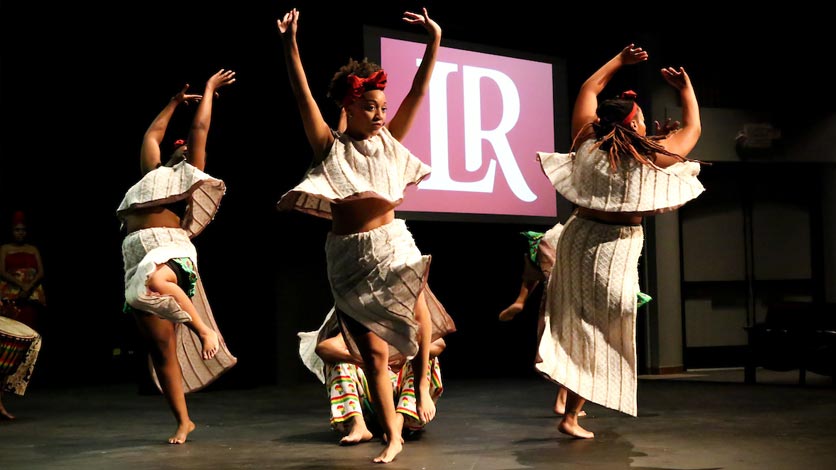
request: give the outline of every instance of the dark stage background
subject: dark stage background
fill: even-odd
[[[661,82],[659,67],[684,65],[694,83],[701,106],[780,110],[789,139],[832,103],[816,59],[819,30],[807,21],[805,34],[793,29],[792,13],[756,21],[714,10],[675,15],[658,8],[610,11],[595,6],[515,2],[501,8],[465,7],[465,2],[260,2],[134,1],[102,3],[3,2],[0,161],[0,239],[7,241],[12,211],[26,211],[32,239],[43,251],[49,307],[42,324],[44,344],[35,380],[49,386],[136,379],[140,363],[133,324],[122,312],[121,232],[114,212],[127,188],[139,178],[138,152],[144,130],[170,97],[187,81],[198,94],[209,76],[222,67],[237,71],[237,84],[223,88],[215,105],[208,146],[207,173],[225,180],[228,190],[215,221],[196,241],[206,291],[222,331],[239,364],[216,385],[222,388],[314,380],[298,360],[296,332],[316,328],[332,303],[325,274],[324,242],[329,222],[297,213],[278,213],[274,203],[301,178],[311,158],[288,82],[275,20],[292,7],[300,8],[299,44],[311,87],[322,109],[337,116],[324,97],[329,78],[349,57],[362,58],[364,24],[422,34],[422,29],[401,22],[401,12],[427,6],[448,39],[561,58],[567,62],[568,110],[583,79],[632,41],[650,51],[649,63],[621,71],[612,83],[610,93],[633,87],[641,94]],[[517,296],[525,245],[520,230],[546,230],[548,226],[514,223],[410,221],[419,249],[434,256],[429,284],[457,322],[459,331],[450,336],[443,360],[446,374],[467,377],[525,376],[533,373],[537,301],[530,301],[524,313],[511,323],[498,323],[497,314]],[[185,135],[192,111],[179,108],[169,128],[167,142]],[[567,142],[556,142],[556,150],[567,150]],[[587,14],[569,13],[583,7]]]

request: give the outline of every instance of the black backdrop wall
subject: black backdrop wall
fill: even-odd
[[[324,95],[330,75],[350,57],[362,58],[363,24],[421,32],[400,20],[402,11],[427,6],[447,38],[566,59],[570,102],[588,74],[632,41],[651,51],[650,63],[619,74],[612,89],[622,82],[633,88],[657,80],[660,66],[684,65],[692,77],[702,106],[780,109],[795,118],[815,118],[818,107],[809,104],[813,79],[815,31],[801,36],[772,20],[753,23],[698,11],[684,17],[660,12],[613,11],[602,19],[588,19],[558,5],[543,7],[541,2],[515,2],[512,8],[490,9],[450,5],[454,2],[240,2],[220,4],[181,0],[113,3],[109,5],[34,2],[2,4],[2,50],[0,174],[0,239],[7,240],[12,211],[22,209],[27,213],[31,238],[43,251],[49,307],[43,322],[44,345],[36,380],[56,386],[99,381],[134,380],[137,367],[126,355],[140,356],[131,320],[122,314],[121,234],[114,213],[126,189],[139,178],[138,152],[144,130],[165,103],[187,81],[199,93],[207,77],[222,67],[236,70],[239,82],[221,90],[212,121],[207,172],[226,181],[229,190],[215,221],[196,241],[206,291],[228,345],[241,361],[217,386],[242,387],[313,379],[298,361],[296,332],[316,328],[332,303],[326,279],[323,245],[329,222],[300,214],[276,212],[275,201],[298,181],[309,164],[310,153],[288,83],[275,20],[292,7],[300,8],[299,43],[312,88],[323,109],[330,109]],[[444,360],[446,374],[477,377],[533,374],[537,301],[512,323],[498,323],[496,314],[517,296],[524,244],[517,232],[549,228],[535,225],[409,221],[419,249],[434,256],[430,284],[457,322],[459,331],[449,338]],[[180,109],[169,129],[168,140],[184,136],[192,113]]]

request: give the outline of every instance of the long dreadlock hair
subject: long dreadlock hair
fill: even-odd
[[[577,135],[584,135],[584,130],[591,125],[595,135],[597,147],[607,152],[611,168],[614,172],[622,158],[629,157],[645,165],[660,169],[655,163],[657,153],[667,155],[682,161],[697,161],[668,151],[657,142],[667,136],[643,136],[637,133],[625,120],[634,111],[636,94],[631,91],[626,91],[619,98],[609,99],[601,102],[596,110],[598,121],[587,124]],[[575,150],[576,142],[572,142],[572,150]]]

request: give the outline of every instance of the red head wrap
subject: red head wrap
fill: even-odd
[[[14,212],[12,219],[12,225],[24,224],[25,222],[24,212],[19,210]]]
[[[351,74],[346,77],[348,89],[343,100],[343,106],[347,106],[360,97],[367,91],[376,89],[379,90],[384,90],[387,83],[387,76],[384,70],[380,69],[369,76],[365,78],[359,77],[355,74]]]
[[[622,121],[622,125],[629,125],[629,124],[635,116],[638,110],[638,106],[636,102],[637,96],[636,92],[631,90],[627,90],[621,94],[621,99],[626,100],[633,100],[633,105],[632,110],[628,114]]]

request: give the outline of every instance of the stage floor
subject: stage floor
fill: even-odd
[[[589,403],[583,425],[597,435],[591,440],[575,440],[558,432],[551,407],[557,387],[541,379],[457,380],[445,377],[445,391],[438,404],[438,415],[418,440],[407,442],[403,452],[386,468],[423,470],[586,469],[836,469],[836,389],[829,378],[808,374],[807,386],[797,386],[797,373],[759,372],[757,385],[742,384],[742,371],[697,371],[666,377],[645,377],[639,381],[639,415],[636,419]],[[198,425],[185,445],[169,445],[163,441],[174,429],[174,420],[161,396],[140,395],[132,384],[63,389],[54,387],[30,389],[24,397],[5,394],[4,401],[17,420],[0,422],[0,470],[29,469],[348,469],[367,468],[381,449],[378,439],[352,447],[339,447],[337,434],[329,430],[327,400],[322,387],[311,383],[288,387],[271,386],[248,389],[207,390],[188,396],[191,417]]]

